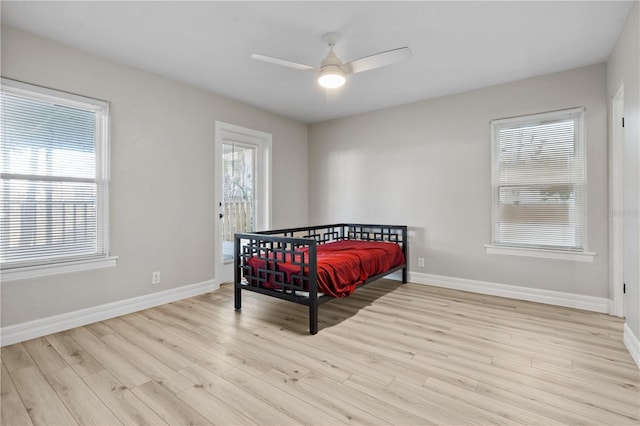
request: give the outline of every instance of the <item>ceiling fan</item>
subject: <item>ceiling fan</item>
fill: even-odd
[[[255,53],[250,56],[255,59],[295,69],[309,71],[319,71],[318,83],[323,87],[330,89],[342,87],[346,80],[346,75],[353,74],[385,66],[408,59],[412,56],[410,48],[404,47],[394,49],[378,53],[358,59],[352,61],[345,64],[337,56],[333,50],[334,47],[340,39],[340,34],[335,32],[329,32],[321,38],[329,45],[329,51],[326,57],[322,61],[319,68],[303,64],[260,54]]]

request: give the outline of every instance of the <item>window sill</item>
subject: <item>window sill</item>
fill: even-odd
[[[2,282],[42,277],[59,274],[111,267],[116,266],[117,260],[116,256],[66,262],[55,264],[32,266],[3,270],[0,277]]]
[[[524,248],[489,245],[485,245],[486,253],[489,254],[495,254],[521,256],[540,258],[545,258],[561,260],[566,260],[586,262],[593,262],[596,255],[594,252],[582,252],[562,251],[539,249]]]

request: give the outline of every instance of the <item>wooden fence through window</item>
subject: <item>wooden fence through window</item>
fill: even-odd
[[[232,201],[223,203],[223,241],[233,241],[234,233],[245,233],[254,231],[254,224],[253,220],[254,214],[254,203],[251,201]]]

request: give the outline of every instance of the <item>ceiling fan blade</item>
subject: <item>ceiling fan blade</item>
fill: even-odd
[[[251,58],[283,66],[295,69],[302,70],[314,70],[315,68],[307,65],[294,62],[277,58],[255,53],[251,55]]]
[[[407,47],[402,47],[364,57],[350,62],[350,63],[344,65],[343,67],[347,73],[356,73],[365,71],[385,66],[411,58],[412,54],[411,49]]]

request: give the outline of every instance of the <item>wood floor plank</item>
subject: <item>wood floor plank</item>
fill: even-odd
[[[416,424],[469,425],[473,424],[582,425],[640,425],[640,373],[622,341],[623,320],[601,314],[427,286],[382,280],[357,291],[353,296],[324,303],[319,310],[319,334],[308,335],[308,308],[254,293],[243,292],[243,311],[233,310],[233,286],[224,285],[217,291],[2,349],[2,423],[66,424],[104,422],[130,424],[310,424]],[[86,414],[96,406],[96,417]]]
[[[118,418],[120,422],[126,425],[155,425],[166,424],[150,407],[145,404],[125,386],[106,370],[103,370],[98,372],[84,377],[83,379],[91,389],[114,414]]]
[[[275,349],[282,347],[282,339],[281,335],[277,340],[264,331],[261,333],[249,333],[238,336],[239,339],[243,339],[245,343],[254,345],[262,350],[269,351],[275,356],[279,356],[283,362],[302,365],[305,371],[313,371],[324,376],[331,378],[336,381],[341,382],[345,380],[352,375],[352,370],[345,366],[341,366],[326,359],[322,359],[322,355],[315,351],[309,351],[308,356],[301,357],[299,351],[284,351]]]
[[[425,370],[419,365],[413,365],[410,355],[401,355],[397,353],[389,353],[385,354],[380,342],[375,340],[368,344],[361,340],[357,333],[348,331],[344,334],[331,336],[330,342],[335,345],[339,345],[342,348],[340,353],[344,356],[357,361],[361,359],[378,370],[394,377],[414,384],[421,385],[429,376],[430,372]],[[367,353],[367,357],[363,359],[358,354]],[[475,387],[475,381],[469,385]]]
[[[237,335],[230,339],[218,333],[212,333],[208,327],[199,327],[192,330],[197,334],[207,338],[216,339],[226,348],[228,353],[232,351],[237,354],[242,354],[241,357],[250,358],[260,361],[264,365],[268,367],[275,368],[292,377],[302,377],[309,373],[310,369],[303,365],[304,360],[300,359],[287,359],[280,354],[279,351],[266,350],[258,344],[256,344],[256,339],[240,338]]]
[[[113,414],[91,390],[75,372],[70,366],[64,369],[53,371],[46,375],[48,381],[61,398],[78,423],[84,425],[113,425],[122,424]]]
[[[0,377],[0,424],[10,426],[32,425],[33,423],[13,383],[11,376],[2,363]]]
[[[193,321],[186,318],[180,313],[175,313],[171,310],[167,311],[165,305],[144,311],[144,315],[165,326],[177,326],[188,330],[202,325],[199,321]]]
[[[632,380],[628,377],[620,379],[616,377],[608,377],[605,379],[598,375],[583,371],[546,365],[540,366],[540,364],[534,362],[530,369],[524,369],[530,374],[539,379],[558,385],[571,386],[572,389],[577,389],[594,394],[607,394],[612,395],[614,400],[618,400],[632,406],[637,405],[640,388],[635,384],[639,382]],[[493,365],[499,365],[503,368],[510,369],[521,372],[523,367],[518,366],[496,359]],[[637,390],[634,396],[633,390]]]
[[[382,334],[377,337],[365,336],[358,332],[345,328],[345,333],[336,334],[326,338],[325,345],[331,345],[344,357],[369,365],[375,366],[376,370],[414,384],[421,385],[429,376],[436,374],[433,369],[426,369],[421,365],[412,361],[413,354],[409,351],[401,350],[394,352],[388,351]],[[476,382],[462,377],[454,378],[455,374],[449,374],[449,379],[464,382],[471,387],[475,387]],[[324,336],[318,339],[313,339],[312,345],[320,344],[325,338]]]
[[[585,386],[613,393],[618,397],[634,402],[637,399],[628,391],[633,390],[640,392],[639,382],[631,380],[627,377],[620,378],[613,376],[594,374],[589,371],[574,369],[573,364],[569,367],[562,367],[552,364],[538,361],[534,359],[531,367],[545,371],[536,374],[540,377],[545,377],[553,381],[562,380],[562,378],[568,378],[571,383],[583,382],[580,386]]]
[[[207,352],[210,359],[217,359],[223,362],[223,365],[228,364],[236,367],[241,366],[246,369],[250,370],[254,374],[258,375],[268,371],[272,365],[257,358],[247,356],[234,350],[229,350],[222,344],[213,339],[196,333],[190,330],[179,327],[166,327],[166,331],[182,339],[189,344],[203,351]],[[214,365],[218,365],[219,361],[214,361]]]
[[[433,341],[441,344],[441,348],[450,348],[451,351],[478,353],[488,357],[496,353],[508,360],[521,363],[527,365],[531,365],[531,355],[530,351],[525,351],[503,343],[494,342],[486,340],[473,336],[461,335],[460,333],[449,330],[440,330],[436,331],[424,330],[420,330],[419,335],[429,338],[429,342]],[[392,350],[400,351],[403,346],[393,345],[394,341],[389,342],[383,342]],[[385,323],[381,324],[382,329],[391,331],[394,327],[393,324]],[[352,323],[366,326],[366,322],[354,320]],[[401,335],[394,338],[396,343],[404,338]],[[412,337],[414,343],[420,342],[415,339],[416,333],[407,337]],[[401,350],[407,351],[411,350],[411,347],[406,347]]]
[[[158,326],[154,321],[139,314],[131,314],[120,318],[125,322],[137,328],[143,333],[169,348],[184,357],[207,367],[209,369],[218,372],[225,371],[234,367],[233,364],[214,356],[209,352],[201,348],[198,344],[194,344],[184,339],[177,334],[167,332],[167,330]]]
[[[277,356],[289,365],[293,367],[300,363],[302,367],[297,373],[305,374],[310,370],[316,371],[329,376],[338,381],[342,381],[351,375],[351,371],[341,368],[325,359],[321,359],[317,354],[312,352],[304,357],[300,357],[298,351],[293,351],[289,352],[280,350],[281,346],[282,337],[277,337],[277,343],[273,339],[269,339],[268,330],[264,328],[253,329],[249,332],[244,333],[240,332],[233,335],[233,338],[250,345],[263,352],[269,352],[273,356]],[[212,309],[202,309],[202,304],[186,301],[181,301],[174,304],[177,306],[185,306],[193,312],[204,317],[209,321],[213,320],[226,323],[230,326],[234,324],[235,321],[227,316],[220,315]],[[203,332],[211,334],[211,328],[204,325],[193,330],[197,332]],[[297,348],[301,349],[299,345]]]
[[[256,425],[258,424],[242,413],[205,390],[201,387],[193,387],[177,394],[177,397],[190,406],[196,411],[206,418],[212,423],[218,425]]]
[[[34,366],[30,366],[11,372],[11,376],[26,408],[32,420],[35,425],[75,425],[78,423],[38,368]]]
[[[37,338],[24,342],[24,346],[29,353],[31,357],[38,366],[41,372],[45,374],[63,369],[69,366],[65,361],[53,347],[45,338]]]
[[[372,380],[386,384],[392,381],[394,376],[386,375],[381,371],[375,371],[375,374],[371,374],[371,369],[365,365],[336,355],[333,351],[328,351],[320,347],[311,346],[306,343],[313,340],[312,336],[303,335],[300,339],[295,333],[290,335],[288,330],[277,330],[260,327],[250,327],[245,336],[246,341],[255,343],[256,338],[260,341],[268,342],[272,348],[277,349],[285,358],[294,357],[298,362],[302,360],[307,363],[308,368],[316,372],[324,372],[334,380],[342,381],[355,371],[365,376],[369,375]],[[220,315],[218,319],[231,327],[235,321],[233,317],[224,319]],[[246,321],[251,324],[259,324],[260,320],[253,319],[249,315],[245,315]],[[286,347],[290,350],[282,351]],[[237,335],[242,339],[242,334]]]
[[[532,356],[539,360],[544,359],[545,362],[572,367],[572,359],[564,359],[557,357],[560,353],[568,357],[575,358],[580,353],[584,354],[583,363],[585,358],[594,359],[592,365],[596,363],[596,359],[598,365],[605,361],[609,363],[617,361],[610,356],[605,359],[598,359],[594,357],[593,351],[585,350],[585,352],[567,351],[562,347],[556,346],[557,342],[566,340],[564,339],[557,339],[548,340],[548,345],[541,344],[538,342],[523,344],[521,339],[517,344],[525,351],[531,352]],[[479,323],[474,323],[464,327],[465,332],[460,332],[460,327],[454,326],[450,329],[456,331],[456,335],[478,342],[477,336],[482,336],[482,333],[474,333],[474,331],[485,326]],[[523,363],[528,365],[533,361],[525,352],[521,351],[522,355],[505,357],[506,351],[500,351],[497,355],[508,360]],[[443,345],[448,346],[454,351],[460,355],[464,348],[460,348],[455,342],[450,340],[443,340]],[[394,328],[399,331],[403,330],[394,326],[395,322],[386,322],[382,327],[389,328]],[[422,327],[422,325],[416,326],[405,321],[402,325],[409,330],[415,329],[415,327]],[[494,337],[494,342],[503,344],[506,343],[513,345],[513,342],[503,339],[498,340]],[[440,321],[438,319],[430,318],[429,323]],[[580,345],[573,344],[569,341],[572,348]],[[399,308],[391,311],[397,314]],[[620,352],[620,346],[619,344],[616,353]],[[537,334],[536,338],[542,337],[542,334]],[[536,355],[536,352],[541,352],[542,356]],[[483,349],[479,346],[475,352]],[[625,365],[629,365],[628,361],[624,361]],[[551,350],[547,349],[548,346],[552,346]],[[416,337],[415,333],[409,335]],[[595,343],[592,338],[591,345]],[[443,334],[450,334],[445,332],[440,332]],[[518,336],[515,333],[511,336]],[[488,338],[483,336],[483,340]]]
[[[449,411],[461,413],[468,421],[479,424],[492,424],[515,425],[520,424],[509,418],[492,413],[483,408],[479,408],[461,398],[452,397],[422,386],[413,388],[416,394],[424,400],[432,402]],[[402,381],[397,381],[390,384],[390,389],[395,392],[402,392],[398,388]]]
[[[367,412],[372,415],[377,417],[390,424],[417,425],[425,425],[425,419],[415,415],[400,408],[388,403],[384,400],[359,391],[325,377],[312,373],[300,380],[302,385],[308,385],[336,401],[344,401],[349,400],[351,404],[360,407],[367,407]]]
[[[97,337],[103,337],[107,335],[113,334],[114,332],[113,330],[104,324],[104,322],[95,322],[97,323],[90,324],[84,327],[90,331]]]
[[[622,425],[637,419],[631,418],[594,407],[594,401],[602,401],[603,395],[593,394],[593,400],[585,399],[586,404],[576,400],[576,390],[570,387],[559,387],[549,383],[541,382],[533,376],[520,373],[493,365],[481,369],[466,360],[458,358],[453,358],[448,362],[443,363],[436,359],[430,359],[417,356],[422,362],[438,364],[446,369],[451,369],[457,372],[487,383],[491,383],[521,396],[529,396],[534,395],[537,400],[580,415],[586,415],[606,423],[614,419]]]
[[[319,391],[315,388],[308,385],[299,380],[294,380],[278,371],[273,370],[261,376],[262,379],[273,385],[305,402],[306,404],[314,406],[319,410],[327,412],[333,417],[338,419],[343,423],[352,425],[359,424],[390,424],[382,419],[369,413],[366,409],[350,404],[350,400],[342,401],[336,397]]]
[[[587,332],[590,337],[606,337],[612,327],[620,327],[619,319],[612,320],[607,316],[589,312],[569,310],[582,313],[582,321],[595,315],[598,319],[596,323],[604,323],[608,326],[603,329],[588,327],[579,329],[571,328],[564,328],[565,324],[561,321],[550,321],[546,318],[555,307],[550,311],[547,306],[537,303],[505,299],[509,309],[501,309],[499,315],[495,315],[492,301],[502,299],[488,296],[480,298],[480,303],[473,303],[473,299],[477,296],[470,293],[461,298],[455,297],[446,308],[429,309],[429,311],[420,310],[420,306],[409,306],[404,309],[411,311],[420,311],[427,315],[432,311],[448,320],[463,323],[468,320],[480,319],[487,324],[509,331],[541,333],[541,337],[551,332],[555,334],[575,337]],[[434,293],[431,287],[421,292],[416,292],[412,294],[421,294],[421,297],[433,297]],[[393,295],[386,303],[396,308],[401,308],[407,305],[400,303],[394,303]],[[524,306],[529,307],[527,312],[521,312]],[[410,289],[406,291],[414,291]]]
[[[439,424],[481,424],[484,422],[479,422],[474,412],[469,410],[462,401],[458,404],[452,403],[448,400],[440,398],[437,393],[426,392],[423,387],[404,382],[399,379],[391,383],[384,391],[390,394],[403,399],[412,403],[421,408],[422,415],[433,421],[438,419],[442,419]]]
[[[175,395],[153,381],[150,381],[133,389],[132,392],[142,401],[156,412],[161,417],[163,421],[170,425],[211,425],[213,424],[184,402]]]
[[[400,380],[395,381],[396,384],[395,391],[389,386],[382,386],[378,383],[357,375],[353,375],[343,383],[344,384],[381,400],[385,401],[424,419],[424,424],[436,424],[449,425],[468,426],[476,424],[451,411],[448,411],[440,406],[418,396],[417,386],[406,383],[398,384]]]
[[[18,343],[16,344],[4,347],[0,351],[2,361],[9,372],[13,372],[23,368],[34,366],[36,365],[26,349],[23,343]]]
[[[388,384],[394,379],[393,375],[387,374],[379,370],[372,370],[369,366],[358,361],[352,361],[351,359],[341,356],[330,348],[326,347],[310,345],[311,338],[298,339],[293,335],[285,330],[263,330],[259,332],[275,345],[284,348],[287,353],[291,353],[303,358],[314,358],[318,359],[320,363],[328,365],[330,369],[342,371],[351,375],[356,373],[368,378],[373,381],[384,385]],[[326,376],[338,381],[343,381],[344,374],[335,375],[331,374]],[[311,369],[318,373],[324,371],[324,369]]]
[[[598,365],[591,363],[587,363],[580,360],[573,361],[573,369],[579,371],[602,377],[615,378],[613,379],[622,381],[631,379],[630,381],[636,382],[640,380],[640,370],[627,367],[622,367],[614,365],[610,363],[601,363]]]
[[[71,337],[67,334],[63,333],[57,333],[44,337],[65,361],[69,365],[73,368],[80,377],[81,377],[101,371],[105,368],[99,363],[88,353]]]
[[[124,358],[112,350],[97,337],[89,331],[83,328],[76,328],[67,332],[75,341],[82,346],[84,351],[88,352],[94,358],[102,365],[106,368],[123,383],[127,386],[131,388],[147,382],[150,378]]]
[[[118,318],[105,321],[105,324],[119,335],[128,341],[132,342],[143,350],[154,355],[158,359],[171,368],[178,370],[192,364],[195,360],[184,357],[176,351],[168,347],[162,343],[149,337],[135,328]]]
[[[261,424],[286,425],[294,425],[299,423],[296,420],[285,413],[266,403],[252,393],[246,391],[232,383],[201,366],[193,364],[180,372],[197,384],[196,386],[200,387],[235,408],[256,423]]]
[[[517,423],[524,424],[545,426],[556,425],[562,425],[562,423],[540,415],[534,411],[513,406],[507,403],[499,403],[476,392],[461,388],[439,380],[434,378],[429,378],[423,386],[440,394],[448,396],[455,399],[461,399],[477,408],[487,411],[500,417],[510,419]]]
[[[254,376],[238,368],[224,372],[223,377],[246,392],[254,394],[259,398],[301,423],[307,425],[314,425],[321,426],[329,423],[338,425],[343,423],[326,412],[318,409],[314,406],[306,404],[301,400]]]
[[[603,411],[603,417],[619,418],[619,421],[640,420],[640,413],[638,403],[640,399],[621,400],[618,396],[602,392],[602,389],[586,385],[582,382],[569,379],[560,380],[556,377],[548,376],[544,373],[534,372],[532,368],[525,368],[521,366],[495,359],[495,362],[490,370],[494,374],[528,384],[533,387],[551,392],[563,398],[567,396],[570,400],[587,405],[593,408]]]
[[[132,342],[128,341],[117,335],[112,334],[102,336],[100,339],[116,352],[129,361],[136,367],[146,375],[172,392],[177,393],[192,387],[193,383],[186,379],[175,370],[172,369],[149,353],[141,349]]]
[[[495,399],[497,404],[504,403],[511,403],[516,406],[524,408],[535,412],[564,424],[587,425],[602,425],[600,421],[582,415],[578,413],[571,412],[553,405],[551,405],[537,398],[535,392],[531,392],[525,396],[520,395],[511,391],[492,385],[480,382],[476,390],[480,394]]]

